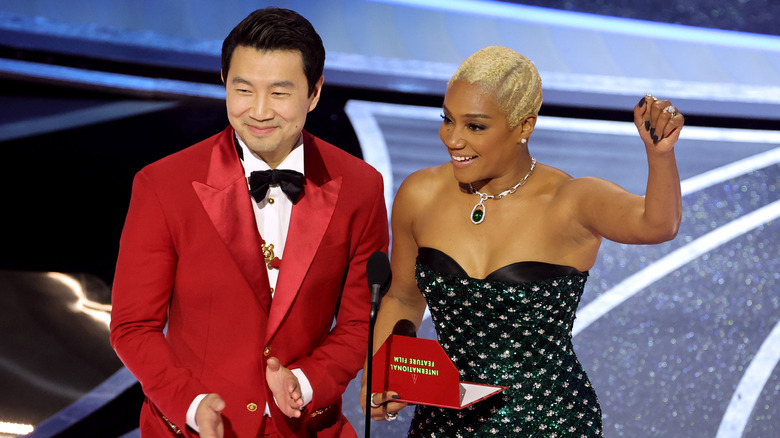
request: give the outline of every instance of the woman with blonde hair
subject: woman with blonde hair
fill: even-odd
[[[541,79],[532,62],[509,48],[492,46],[480,50],[464,61],[448,84],[444,99],[440,137],[452,159],[447,163],[412,173],[398,190],[392,214],[392,286],[382,302],[375,330],[374,346],[380,347],[398,320],[407,319],[419,326],[428,305],[440,343],[460,372],[461,380],[509,387],[506,391],[461,410],[417,406],[409,436],[464,436],[591,437],[603,434],[598,398],[574,352],[571,339],[576,308],[603,238],[626,244],[657,244],[675,238],[681,219],[681,194],[674,147],[685,120],[669,102],[645,95],[634,108],[634,120],[647,153],[649,174],[645,196],[637,196],[610,182],[594,177],[575,178],[556,168],[535,161],[528,148],[542,100]],[[391,421],[406,404],[395,402],[398,393],[389,391],[371,395],[371,418]]]

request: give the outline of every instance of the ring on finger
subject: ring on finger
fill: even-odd
[[[665,107],[663,111],[669,113],[671,117],[674,117],[676,115],[677,111],[675,107],[671,105]]]
[[[385,419],[388,421],[393,421],[397,419],[398,415],[399,414],[395,413],[387,412],[385,415]]]
[[[374,401],[374,395],[378,394],[376,393],[372,393],[370,397],[370,404],[371,408],[377,408],[381,406],[377,404]]]

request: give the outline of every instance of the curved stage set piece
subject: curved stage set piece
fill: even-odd
[[[272,4],[297,10],[311,20],[322,36],[328,53],[323,100],[307,121],[308,130],[362,158],[383,172],[388,211],[398,186],[410,172],[449,160],[438,136],[440,106],[447,79],[466,56],[487,44],[507,45],[531,57],[542,74],[545,100],[530,146],[535,158],[578,176],[601,176],[641,195],[647,176],[644,152],[631,119],[631,109],[646,91],[671,100],[685,113],[687,123],[676,149],[683,190],[683,223],[677,238],[656,246],[629,246],[605,242],[585,289],[574,329],[575,350],[601,400],[605,437],[767,437],[780,435],[780,271],[778,256],[780,194],[780,38],[561,11],[492,1],[340,0],[321,2],[286,0]],[[0,183],[4,188],[0,266],[0,437],[138,437],[137,416],[144,394],[108,344],[111,280],[133,175],[144,165],[217,132],[225,126],[224,91],[219,81],[219,53],[223,37],[247,13],[272,2],[137,2],[132,6],[95,0],[65,1],[6,1],[0,4],[0,146]],[[360,373],[344,395],[345,413],[362,437],[364,416],[358,404]],[[413,409],[406,409],[395,422],[373,423],[373,437],[404,436]],[[426,317],[418,337],[436,338],[430,319]]]

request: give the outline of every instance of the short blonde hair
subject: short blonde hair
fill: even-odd
[[[467,58],[459,67],[448,83],[449,85],[458,80],[477,85],[494,95],[498,105],[506,115],[507,123],[510,129],[517,127],[523,118],[530,114],[538,114],[542,101],[541,79],[537,70],[532,62],[525,56],[509,48],[498,46],[488,46],[476,52]]]

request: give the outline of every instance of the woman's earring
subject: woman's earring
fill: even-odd
[[[526,138],[522,138],[521,141],[522,144],[526,144],[527,143],[527,139]]]

